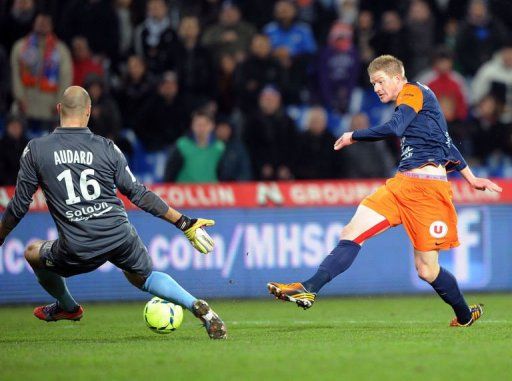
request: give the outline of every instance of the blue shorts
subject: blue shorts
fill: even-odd
[[[40,259],[45,269],[58,274],[64,277],[68,277],[93,271],[108,261],[124,271],[141,275],[145,277],[149,276],[152,271],[152,262],[147,250],[139,236],[135,234],[130,236],[121,246],[106,253],[95,257],[85,259],[79,257],[65,248],[58,239],[51,241],[45,241],[40,248]]]

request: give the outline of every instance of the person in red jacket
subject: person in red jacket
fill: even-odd
[[[100,60],[93,56],[86,38],[81,36],[78,36],[73,39],[72,44],[73,66],[73,85],[83,86],[85,78],[90,74],[95,74],[102,78],[104,74],[104,70]]]
[[[468,90],[463,76],[453,70],[453,53],[444,47],[440,47],[436,52],[433,58],[432,68],[419,76],[418,81],[425,84],[433,91],[440,102],[443,102],[445,99],[454,105],[455,109],[452,115],[445,114],[448,123],[457,120],[462,121],[466,119],[468,115]]]

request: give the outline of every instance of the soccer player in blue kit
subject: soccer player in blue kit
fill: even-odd
[[[168,206],[163,200],[140,183],[133,176],[121,151],[112,141],[92,133],[87,127],[91,109],[91,100],[87,92],[81,87],[73,86],[66,89],[58,106],[61,123],[51,134],[30,141],[22,154],[14,198],[9,203],[0,223],[0,245],[28,211],[34,192],[41,186],[51,214],[56,224],[59,236],[57,240],[32,242],[25,251],[25,257],[43,288],[58,301],[52,304],[35,308],[34,315],[43,321],[72,320],[81,320],[84,310],[73,298],[69,292],[64,278],[92,271],[108,261],[119,267],[130,282],[141,290],[185,307],[202,321],[211,339],[225,339],[227,334],[225,324],[206,302],[195,298],[166,273],[153,271],[151,259],[146,248],[128,219],[123,203],[116,195],[116,188],[141,209],[173,224],[182,231],[194,247],[204,255],[213,250],[213,241],[202,227],[214,225],[214,221],[203,219],[191,219]]]
[[[401,140],[401,157],[397,174],[361,202],[352,219],[342,230],[339,243],[323,261],[314,275],[305,281],[286,284],[273,281],[267,284],[268,291],[279,299],[292,302],[306,309],[312,306],[320,289],[351,266],[365,241],[395,226],[403,224],[414,248],[414,260],[418,276],[432,287],[445,302],[451,306],[455,314],[450,324],[454,327],[468,327],[481,317],[483,310],[482,304],[468,305],[458,286],[456,278],[438,263],[439,251],[459,246],[457,231],[457,216],[452,200],[452,191],[446,175],[447,171],[457,170],[474,189],[501,192],[502,188],[488,179],[476,177],[452,142],[447,129],[447,124],[435,95],[429,88],[419,82],[407,82],[403,63],[393,56],[384,55],[373,59],[368,68],[368,73],[375,92],[383,103],[396,102],[395,110],[390,121],[382,125],[343,134],[335,143],[334,149],[338,150],[360,141],[374,141],[397,135]]]

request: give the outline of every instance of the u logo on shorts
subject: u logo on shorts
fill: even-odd
[[[442,221],[434,221],[430,226],[429,231],[430,235],[435,238],[441,238],[446,236],[448,232],[448,227],[446,223]]]

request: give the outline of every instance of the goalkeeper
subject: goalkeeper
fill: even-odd
[[[82,87],[72,86],[64,92],[61,102],[57,106],[61,121],[61,127],[57,127],[52,134],[30,141],[22,155],[15,194],[8,205],[0,223],[0,245],[28,211],[34,193],[40,185],[59,234],[58,240],[33,242],[26,249],[25,256],[42,287],[56,299],[55,303],[35,308],[34,315],[43,321],[72,320],[81,320],[84,310],[73,298],[67,288],[64,278],[92,271],[108,261],[122,269],[127,279],[138,288],[151,294],[185,307],[203,322],[210,337],[214,339],[226,338],[226,326],[206,302],[195,298],[185,290],[169,275],[161,272],[153,271],[151,259],[146,248],[128,219],[124,206],[115,193],[116,188],[141,209],[174,224],[200,253],[206,254],[213,250],[213,240],[201,227],[214,225],[214,220],[191,219],[170,207],[160,198],[136,180],[130,171],[124,156],[111,140],[95,135],[87,127],[92,103],[87,92]]]

